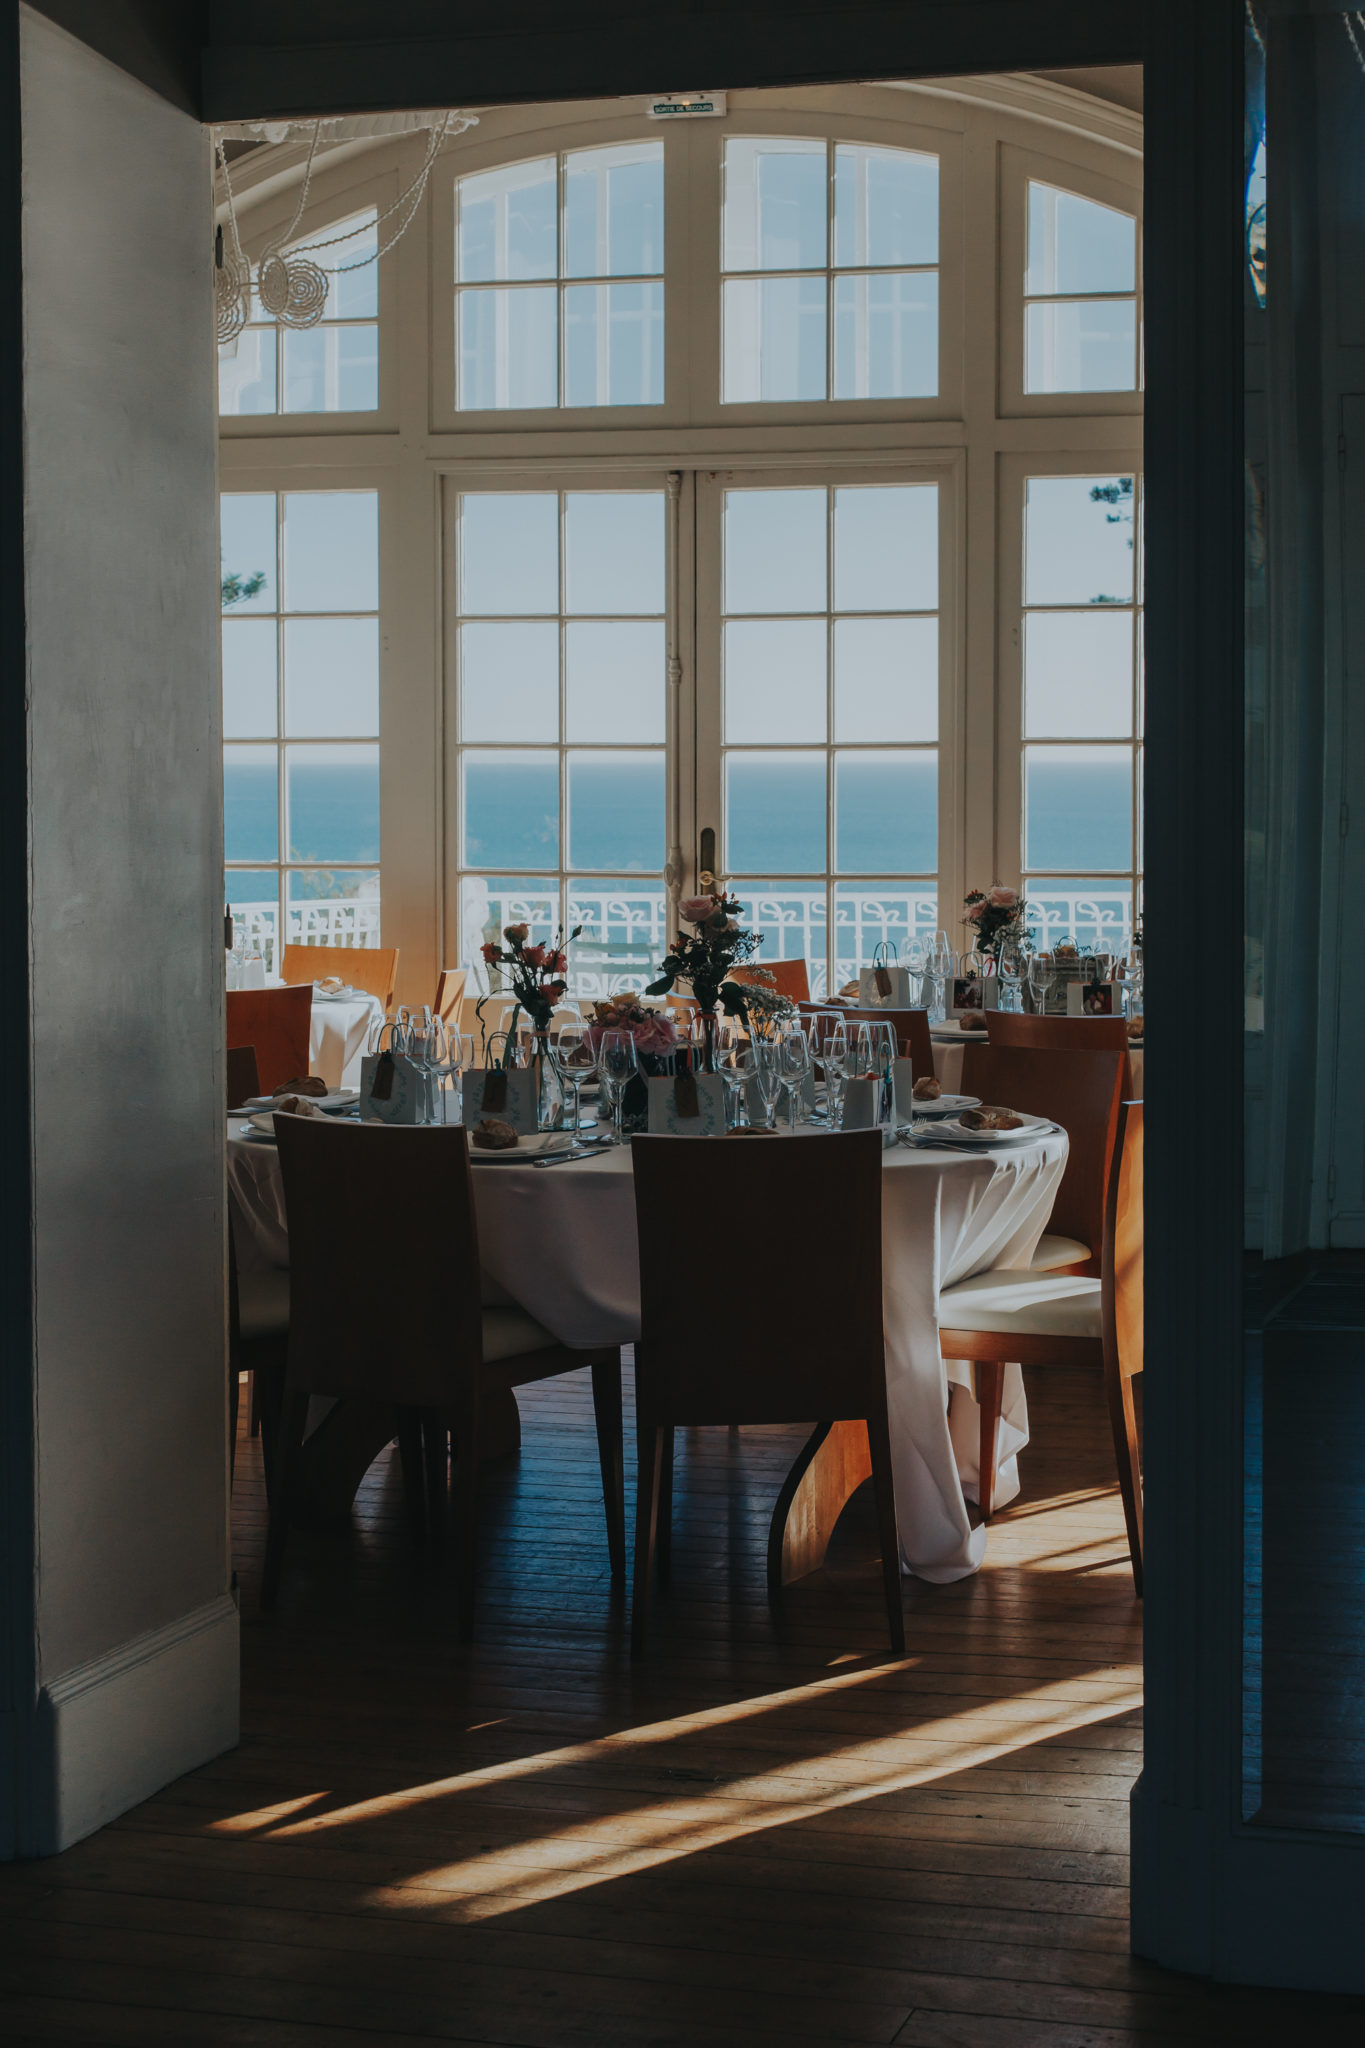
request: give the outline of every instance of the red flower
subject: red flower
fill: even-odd
[[[563,973],[567,965],[566,953],[562,950],[558,950],[547,954],[544,964],[547,971],[554,973]]]
[[[481,954],[484,961],[490,964],[497,963],[501,958],[501,949],[494,943],[489,942],[482,945]]]
[[[557,1001],[565,994],[566,983],[561,980],[544,984],[544,993],[551,1001]]]
[[[522,956],[526,964],[534,968],[539,968],[547,963],[546,949],[538,944],[524,947]]]

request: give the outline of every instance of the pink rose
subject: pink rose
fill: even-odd
[[[1016,908],[1019,900],[1016,890],[1000,885],[994,885],[988,893],[986,901],[993,908]]]
[[[662,1012],[655,1012],[644,1022],[634,1026],[632,1032],[637,1052],[662,1055],[669,1053],[674,1049],[676,1038],[675,1028],[671,1020]]]
[[[985,900],[972,906],[966,913],[966,921],[977,922],[982,918],[986,908]]]
[[[680,904],[680,914],[687,921],[693,923],[702,923],[714,915],[717,908],[717,899],[712,895],[703,895],[683,899]]]

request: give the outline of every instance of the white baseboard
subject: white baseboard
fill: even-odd
[[[234,1601],[226,1594],[163,1627],[146,1633],[46,1684],[39,1701],[39,1778],[30,1812],[35,1839],[24,1846],[27,1855],[53,1854],[73,1844],[189,1770],[235,1746],[239,1735],[238,1613]]]

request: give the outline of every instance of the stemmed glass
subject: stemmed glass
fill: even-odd
[[[826,1089],[826,1110],[829,1126],[833,1130],[841,1127],[844,1087],[848,1074],[850,1051],[847,1023],[837,1016],[822,1037],[822,1052]]]
[[[576,1142],[580,1126],[580,1097],[582,1082],[594,1067],[594,1055],[587,1027],[580,1021],[562,1023],[552,1028],[549,1038],[549,1054],[563,1091],[572,1091],[572,1111],[569,1126]]]
[[[935,933],[928,950],[926,970],[933,984],[929,1008],[932,1021],[942,1022],[946,1016],[947,1002],[947,985],[954,972],[954,955],[945,932],[941,929]]]
[[[437,1122],[435,1078],[443,1071],[446,1054],[443,1028],[439,1017],[434,1017],[429,1006],[411,1012],[408,1033],[407,1055],[422,1075],[424,1084],[424,1124]]]
[[[802,1088],[812,1069],[812,1047],[806,1030],[801,1020],[792,1020],[778,1035],[776,1043],[782,1073],[788,1093],[789,1131],[794,1133],[800,1120]]]
[[[746,1128],[749,1122],[746,1098],[747,1085],[754,1079],[756,1071],[754,1044],[734,1019],[722,1019],[717,1028],[715,1047],[718,1070],[727,1093],[727,1128]]]
[[[473,1061],[473,1042],[470,1036],[461,1032],[453,1025],[444,1025],[444,1055],[440,1065],[438,1085],[442,1124],[448,1123],[448,1095],[453,1089],[447,1090],[443,1083],[454,1083],[461,1079],[463,1072]],[[463,1099],[461,1082],[461,1113]]]
[[[596,1060],[597,1073],[612,1113],[612,1144],[623,1145],[622,1112],[624,1089],[639,1070],[634,1038],[629,1031],[609,1030],[602,1033],[597,1045]]]
[[[1029,957],[1027,968],[1027,981],[1036,1014],[1045,1014],[1048,994],[1056,980],[1055,964],[1050,952],[1036,952]]]
[[[753,1040],[753,1050],[756,1066],[756,1080],[765,1115],[764,1129],[776,1131],[775,1111],[785,1079],[781,1041],[776,1035]]]
[[[1021,1002],[1021,986],[1024,969],[1024,959],[1017,940],[1007,940],[1001,945],[997,958],[997,971],[1001,1008],[1009,1012],[1018,1012]]]

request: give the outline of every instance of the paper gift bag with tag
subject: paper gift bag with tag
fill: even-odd
[[[882,1128],[885,1135],[893,1135],[892,1098],[892,1081],[889,1075],[884,1078],[876,1075],[865,1078],[848,1079],[845,1084],[841,1120],[842,1130]]]
[[[361,1119],[411,1125],[422,1122],[427,1093],[426,1075],[404,1055],[387,1051],[362,1057],[358,1107]]]
[[[533,1135],[537,1132],[538,1100],[537,1077],[533,1070],[495,1067],[467,1069],[463,1078],[463,1124],[469,1130],[487,1118],[495,1118],[508,1124],[520,1135]]]
[[[723,1080],[718,1075],[696,1074],[684,1070],[670,1076],[650,1077],[647,1082],[648,1106],[648,1129],[650,1133],[695,1136],[724,1136],[726,1132],[725,1091]]]
[[[901,1009],[913,1007],[916,999],[911,993],[911,977],[909,971],[900,965],[895,945],[883,943],[875,949],[873,966],[859,970],[859,1001],[863,1007]]]

